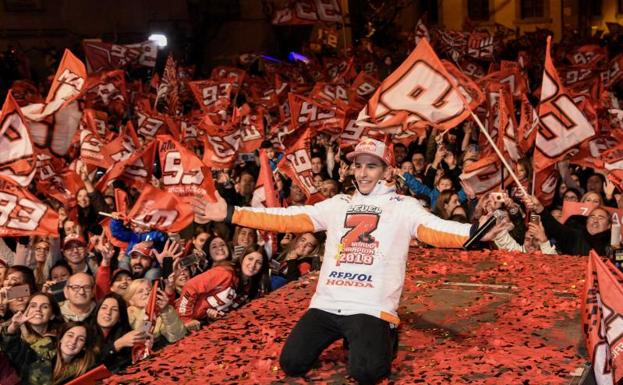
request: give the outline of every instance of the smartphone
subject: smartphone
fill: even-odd
[[[169,239],[172,241],[179,243],[181,239],[181,237],[179,233],[173,233],[169,235]]]
[[[191,266],[199,262],[199,259],[197,255],[193,254],[192,254],[188,256],[187,256],[180,260],[179,266],[183,268],[186,268]]]
[[[234,247],[233,256],[233,258],[232,258],[234,261],[242,257],[246,248],[247,247],[239,245]]]
[[[539,224],[541,220],[540,215],[536,214],[530,214],[530,222],[532,223]]]
[[[65,281],[61,281],[54,283],[56,284],[51,285],[49,289],[51,294],[57,302],[61,302],[65,300],[64,289],[67,283],[66,279]]]
[[[16,286],[10,287],[7,291],[7,300],[12,300],[18,298],[26,297],[30,296],[30,289],[29,285],[18,285],[20,286]]]
[[[502,192],[493,192],[492,191],[491,196],[495,202],[503,202],[506,198],[506,193]]]

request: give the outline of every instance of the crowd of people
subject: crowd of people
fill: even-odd
[[[182,231],[174,233],[153,229],[127,219],[115,206],[113,193],[95,188],[101,173],[89,173],[84,165],[77,173],[85,187],[76,193],[77,215],[70,217],[68,208],[46,199],[59,212],[58,237],[27,236],[0,238],[0,374],[3,384],[61,384],[103,364],[114,373],[133,362],[133,352],[139,345],[155,350],[184,338],[239,307],[320,268],[326,235],[321,232],[281,233],[276,235],[275,248],[264,234],[254,229],[225,222],[193,223]],[[464,223],[478,223],[482,217],[498,211],[503,218],[493,241],[481,246],[528,253],[587,255],[592,248],[602,255],[612,254],[610,209],[623,208],[623,195],[602,171],[561,162],[557,166],[560,173],[553,202],[545,208],[535,196],[526,194],[512,185],[503,186],[496,192],[478,196],[460,177],[464,167],[479,160],[483,151],[478,142],[478,127],[469,120],[446,132],[430,127],[407,145],[393,143],[393,170],[384,183],[394,186],[400,194],[415,197],[423,208],[441,219]],[[323,132],[313,136],[311,144],[311,169],[313,184],[325,200],[340,194],[352,195],[357,189],[352,162],[331,135]],[[251,206],[260,168],[257,156],[249,159],[240,158],[231,169],[213,170],[217,191],[229,204],[240,207]],[[274,173],[280,204],[285,207],[306,205],[308,197],[302,188],[277,170],[285,151],[273,142],[263,141],[260,147],[267,157]],[[516,164],[514,171],[529,193],[533,182],[532,160],[527,156]],[[589,202],[594,205],[587,214],[563,218],[563,202]],[[126,188],[131,201],[136,200],[140,190],[117,184],[117,188]],[[157,315],[153,325],[148,320],[147,311],[155,306]],[[411,247],[432,247],[420,240],[412,239]],[[156,175],[151,183],[157,188],[161,183],[162,175]],[[127,243],[127,248],[116,246],[117,241]]]

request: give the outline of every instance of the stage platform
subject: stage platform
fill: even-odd
[[[383,384],[533,384],[540,385],[577,383],[579,373],[587,359],[582,336],[579,308],[585,279],[586,257],[531,255],[502,252],[466,252],[455,250],[412,249],[410,256],[399,314],[401,319],[399,352],[393,364],[391,377]],[[289,378],[279,369],[278,356],[284,341],[294,324],[306,310],[318,278],[313,275],[291,284],[234,312],[179,342],[160,351],[153,357],[105,381],[109,384],[355,384],[346,373],[346,355],[341,342],[337,342],[323,353],[317,366],[304,378]]]

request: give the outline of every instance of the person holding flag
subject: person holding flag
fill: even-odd
[[[397,311],[405,277],[405,268],[410,240],[414,237],[434,247],[459,248],[479,226],[443,220],[429,213],[414,198],[398,195],[393,187],[385,183],[393,171],[393,155],[390,147],[381,141],[364,137],[346,157],[353,162],[357,190],[353,196],[341,194],[312,205],[281,208],[233,207],[217,194],[215,204],[199,197],[192,202],[196,222],[223,221],[239,225],[268,231],[297,233],[327,231],[325,251],[317,288],[307,311],[295,326],[284,345],[280,358],[281,368],[290,376],[304,375],[312,366],[323,350],[336,340],[345,338],[349,346],[348,372],[361,384],[373,384],[389,374],[394,350],[396,346],[396,328],[400,321]],[[482,239],[490,239],[496,227]]]

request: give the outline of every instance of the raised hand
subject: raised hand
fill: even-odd
[[[225,220],[227,213],[227,203],[220,195],[217,190],[215,194],[216,199],[215,203],[208,202],[204,197],[200,198],[196,196],[191,203],[193,211],[195,215],[195,223],[204,224],[213,221],[219,222]]]
[[[183,250],[180,246],[178,242],[168,239],[165,244],[162,252],[160,253],[155,252],[155,255],[160,265],[163,265],[164,257],[171,257],[175,260],[179,258],[183,254]]]
[[[9,325],[8,325],[6,330],[8,334],[15,334],[20,327],[28,321],[36,316],[37,315],[33,313],[33,314],[29,316],[26,316],[26,313],[22,312],[23,311],[18,311],[18,312],[14,314],[10,321]]]
[[[136,344],[141,343],[148,338],[147,334],[143,331],[137,330],[132,330],[119,338],[114,342],[115,350],[119,351],[122,348],[127,347],[131,348]]]

